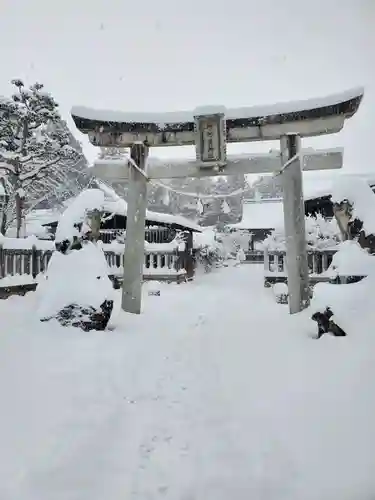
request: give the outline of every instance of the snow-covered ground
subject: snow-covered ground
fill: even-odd
[[[39,323],[35,317],[35,294],[0,301],[1,332],[0,337],[0,496],[2,500],[122,500],[126,498],[180,500],[282,500],[369,500],[375,498],[375,365],[374,361],[375,337],[370,321],[375,321],[375,313],[370,306],[366,317],[347,301],[365,288],[363,282],[353,285],[321,285],[329,297],[327,286],[336,287],[332,305],[349,337],[337,338],[326,335],[319,340],[311,339],[317,328],[309,319],[310,311],[291,317],[286,306],[276,305],[271,291],[263,288],[263,269],[257,266],[240,266],[220,270],[197,278],[193,283],[177,285],[146,284],[144,291],[144,313],[139,316],[119,314],[119,303],[111,331],[84,333],[76,329],[65,329],[53,323]],[[146,291],[158,288],[161,296],[149,296]]]

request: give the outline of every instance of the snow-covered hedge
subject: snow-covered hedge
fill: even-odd
[[[306,217],[305,223],[306,229],[306,236],[307,246],[309,250],[322,250],[336,247],[340,241],[340,232],[337,223],[335,219],[330,220],[324,219],[320,214],[316,217]],[[280,228],[273,231],[263,242],[262,247],[270,251],[285,251],[286,247],[286,242],[284,228]]]

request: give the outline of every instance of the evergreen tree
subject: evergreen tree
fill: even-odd
[[[58,109],[58,105],[52,96],[44,91],[42,84],[36,83],[27,89],[22,81],[17,79],[12,81],[16,91],[11,98],[0,98],[0,170],[6,195],[6,205],[14,201],[17,226],[17,238],[21,233],[22,221],[24,214],[25,201],[28,195],[33,192],[33,187],[43,179],[49,178],[52,172],[56,172],[56,168],[63,169],[68,165],[72,166],[77,164],[82,157],[74,148],[69,145],[70,138],[67,128],[61,126],[61,119]],[[6,217],[3,216],[1,231],[5,233]]]

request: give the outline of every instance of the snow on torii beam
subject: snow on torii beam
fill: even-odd
[[[147,143],[149,147],[196,145],[196,125],[194,117],[197,115],[216,114],[218,109],[225,115],[226,139],[227,143],[276,140],[285,135],[292,133],[305,137],[336,133],[343,129],[344,121],[356,113],[364,94],[363,88],[356,88],[337,94],[321,98],[275,104],[270,106],[258,106],[234,109],[228,109],[222,106],[203,107],[190,111],[159,113],[138,113],[98,110],[77,106],[72,108],[71,114],[77,128],[82,132],[89,135],[90,142],[95,146],[129,147],[135,142],[139,141]]]
[[[201,163],[196,160],[183,159],[169,160],[164,160],[156,158],[149,158],[147,166],[147,175],[149,179],[167,179],[192,177],[199,178],[218,175],[234,175],[264,173],[275,173],[281,170],[282,162],[280,153],[270,153],[268,154],[248,155],[231,155],[224,166],[218,165],[218,169],[212,168],[201,168]],[[343,161],[343,148],[330,149],[313,151],[310,150],[302,151],[302,156],[301,163],[303,171],[335,169],[342,169]],[[105,160],[95,160],[92,172],[100,178],[105,178],[112,182],[122,181],[129,178],[129,169],[123,167],[126,167],[126,159]]]

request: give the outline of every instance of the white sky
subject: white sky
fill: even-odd
[[[349,121],[341,135],[311,140],[307,145],[326,147],[345,145],[345,170],[375,170],[373,148],[375,134],[375,0],[191,0],[184,2],[173,0],[145,0],[138,2],[119,0],[0,0],[0,94],[10,94],[10,78],[21,77],[29,84],[37,80],[43,83],[59,102],[63,116],[68,119],[71,106],[76,105],[133,111],[165,111],[194,108],[198,105],[221,104],[232,107],[262,104],[321,96],[361,85],[365,86],[365,98],[357,115]],[[268,151],[272,143],[240,145],[236,151]],[[97,153],[76,129],[74,134],[84,142],[86,153],[91,161]],[[158,150],[156,154],[166,156],[187,154],[173,149]]]

